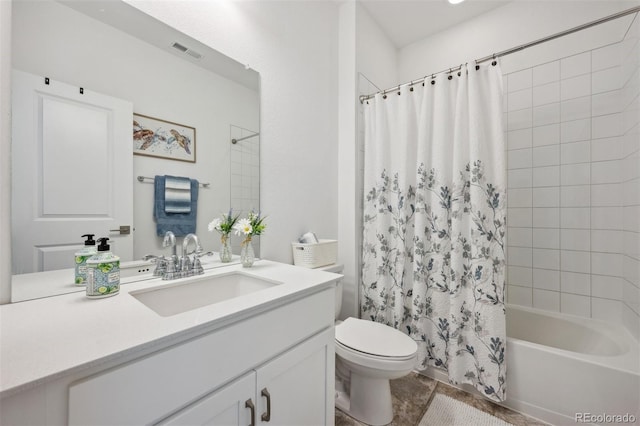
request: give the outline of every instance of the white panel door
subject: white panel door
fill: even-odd
[[[12,227],[13,273],[25,273],[73,267],[73,253],[83,246],[81,235],[89,233],[101,237],[109,237],[112,251],[124,260],[131,260],[133,256],[133,235],[113,231],[124,225],[132,228],[133,216],[132,102],[85,90],[80,94],[81,88],[52,80],[46,85],[44,77],[13,70],[12,113]]]

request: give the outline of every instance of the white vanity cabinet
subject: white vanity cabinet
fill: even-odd
[[[331,329],[317,335],[220,389],[215,391],[190,405],[163,421],[158,425],[230,425],[239,426],[265,424],[282,425],[317,425],[331,423],[327,417],[327,366],[327,359],[331,351],[326,339],[334,337]],[[332,406],[328,416],[333,417]]]
[[[158,425],[182,426],[187,425],[212,425],[243,426],[255,424],[256,415],[255,398],[255,372],[251,372],[219,390],[215,391],[170,417],[165,421],[161,421]]]
[[[333,287],[317,293],[256,314],[195,338],[73,383],[69,388],[69,402],[68,423],[74,425],[164,424],[281,425],[312,425],[333,424],[334,359],[333,305],[335,297]]]

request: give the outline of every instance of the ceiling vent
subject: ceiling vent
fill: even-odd
[[[185,46],[177,42],[174,42],[172,46],[174,48],[179,51],[183,53],[185,53],[196,59],[199,59],[203,56],[197,52],[192,50]]]
[[[203,56],[197,52],[194,51],[190,49],[186,51],[187,54],[195,58],[195,59],[199,59]]]

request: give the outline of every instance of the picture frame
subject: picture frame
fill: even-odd
[[[136,113],[133,113],[133,154],[194,163],[196,162],[196,128],[182,124]]]

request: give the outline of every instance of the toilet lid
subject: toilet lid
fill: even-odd
[[[345,346],[357,351],[377,356],[388,357],[408,357],[413,355],[417,350],[417,343],[408,336],[397,330],[384,324],[371,321],[354,318],[348,318],[343,322],[335,327],[335,337],[338,342]]]

